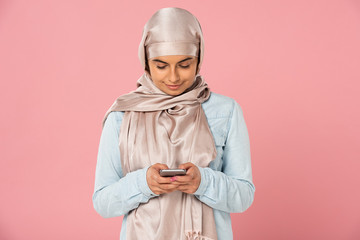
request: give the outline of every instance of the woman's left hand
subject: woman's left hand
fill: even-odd
[[[188,162],[189,163],[181,164],[178,168],[182,169],[186,169],[187,171],[185,176],[177,176],[172,178],[174,182],[178,183],[179,185],[176,190],[182,191],[182,192],[191,194],[195,192],[198,188],[200,184],[201,180],[201,175],[199,170],[197,166],[192,163]]]

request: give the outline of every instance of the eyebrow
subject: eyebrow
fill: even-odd
[[[164,64],[169,64],[166,62],[158,59],[155,59],[151,61],[163,63]],[[189,58],[186,58],[178,62],[179,63],[185,62],[185,61],[193,59],[192,57],[187,57]]]

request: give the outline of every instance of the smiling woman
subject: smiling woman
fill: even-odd
[[[200,25],[195,17],[186,10],[177,8],[165,8],[156,12],[144,27],[143,37],[139,47],[139,57],[145,72],[137,82],[138,88],[134,91],[119,97],[106,113],[103,123],[103,130],[100,142],[93,200],[95,210],[104,217],[112,217],[124,215],[120,239],[142,239],[171,240],[198,239],[211,240],[220,239],[229,240],[233,239],[230,212],[244,212],[252,204],[255,190],[252,180],[249,141],[246,125],[239,105],[233,99],[210,92],[207,84],[199,73],[203,57],[203,38]],[[160,171],[166,169],[181,169],[187,174],[165,177],[160,175]]]
[[[174,55],[167,56],[160,56],[155,58],[149,59],[149,68],[151,77],[154,84],[161,90],[165,93],[172,95],[178,95],[182,93],[191,86],[194,82],[197,69],[197,58],[192,56]]]

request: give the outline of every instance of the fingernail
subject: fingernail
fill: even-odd
[[[176,180],[176,177],[171,177],[171,180],[172,182]]]

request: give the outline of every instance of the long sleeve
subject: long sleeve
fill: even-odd
[[[98,154],[95,177],[95,187],[93,197],[92,197],[95,210],[102,216],[106,218],[111,217],[120,216],[127,213],[131,210],[138,207],[140,203],[148,202],[150,198],[157,196],[149,188],[146,181],[146,172],[148,168],[140,169],[123,176],[121,166],[119,146],[119,132],[123,114],[122,112],[111,112],[108,116],[101,135]]]
[[[221,171],[210,168],[199,168],[201,175],[201,182],[199,187],[194,194],[201,201],[213,208],[222,211],[230,213],[233,212],[242,212],[249,208],[253,201],[254,197],[255,188],[252,182],[252,175],[249,138],[245,121],[240,107],[234,100],[232,115],[229,121],[227,135],[222,158],[222,166]]]

